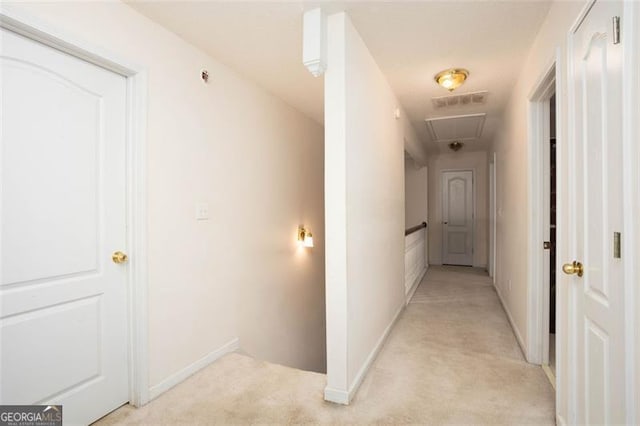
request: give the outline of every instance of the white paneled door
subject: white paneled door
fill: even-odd
[[[126,251],[125,161],[126,127],[126,78],[7,30],[1,29],[1,128],[1,177],[0,390],[0,404],[62,404],[65,424],[87,424],[128,401],[128,373],[126,259],[112,258],[115,251]]]
[[[473,221],[474,210],[473,171],[466,171],[446,171],[442,173],[443,237],[443,264],[473,266],[473,234],[474,230]]]
[[[573,276],[568,282],[575,297],[571,312],[573,327],[569,358],[575,381],[570,379],[570,392],[575,398],[575,424],[625,424],[625,367],[623,262],[634,260],[624,258],[624,253],[617,253],[616,247],[617,233],[622,233],[622,53],[624,40],[618,41],[614,31],[614,17],[622,17],[622,3],[615,1],[597,1],[571,38],[571,77],[574,134],[569,175],[573,177],[570,201],[575,259],[564,259],[563,271]]]

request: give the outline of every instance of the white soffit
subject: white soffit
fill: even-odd
[[[479,139],[482,133],[486,115],[485,113],[472,114],[425,119],[427,129],[433,141],[438,142],[465,141],[469,141]]]

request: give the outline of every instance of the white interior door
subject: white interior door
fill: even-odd
[[[614,232],[622,232],[622,159],[621,155],[622,137],[622,43],[614,44],[612,19],[616,16],[622,17],[622,2],[597,1],[572,37],[572,76],[569,80],[573,86],[574,126],[574,141],[570,174],[574,176],[573,194],[570,202],[574,227],[575,259],[565,259],[565,262],[575,260],[583,264],[584,274],[580,278],[577,273],[570,281],[575,298],[571,316],[574,325],[569,357],[575,368],[569,391],[575,399],[575,424],[624,424],[625,386],[623,276],[623,258],[618,258],[614,250]],[[569,263],[563,266],[565,273],[578,272]]]
[[[444,171],[442,175],[443,187],[442,191],[443,219],[443,264],[472,266],[473,262],[473,207],[473,171]]]
[[[116,264],[112,259],[112,252],[126,249],[125,210],[126,78],[7,30],[1,29],[1,55],[2,90],[1,203],[0,404],[62,404],[65,424],[87,424],[126,402],[128,398],[128,380],[126,263]]]

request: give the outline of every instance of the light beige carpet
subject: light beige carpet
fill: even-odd
[[[470,268],[448,267],[431,267],[411,302],[403,313],[351,405],[341,406],[323,401],[324,375],[267,363],[238,354],[229,354],[139,410],[126,405],[99,421],[99,425],[122,424],[253,424],[257,423],[296,424],[304,423],[363,424],[501,424],[554,424],[554,392],[541,368],[525,362],[488,276],[482,271]]]

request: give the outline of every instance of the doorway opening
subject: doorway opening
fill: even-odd
[[[556,96],[554,93],[549,101],[549,122],[550,126],[548,145],[548,154],[545,149],[545,163],[548,162],[549,180],[545,196],[548,200],[549,206],[547,214],[549,215],[548,228],[549,241],[545,243],[545,247],[549,252],[549,259],[548,268],[545,267],[545,272],[548,276],[549,282],[549,299],[548,319],[549,323],[548,332],[548,358],[545,367],[545,371],[555,386],[556,364],[556,330],[556,272],[557,268],[556,261],[556,209],[556,138]],[[545,170],[547,170],[546,163]]]
[[[556,192],[556,140],[558,124],[556,102],[556,69],[555,64],[548,69],[530,97],[530,137],[529,141],[530,169],[530,228],[529,232],[530,242],[529,297],[529,335],[527,359],[530,363],[540,364],[554,387],[555,383],[557,359],[556,308],[556,291],[555,287],[556,275],[557,217],[556,210],[557,201]]]

